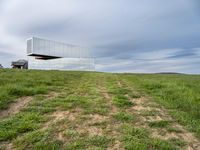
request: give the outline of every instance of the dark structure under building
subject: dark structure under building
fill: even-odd
[[[28,61],[26,60],[22,60],[24,59],[16,61],[15,61],[11,63],[12,68],[23,69],[28,69]]]

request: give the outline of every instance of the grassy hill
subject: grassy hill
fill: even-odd
[[[0,71],[0,149],[75,149],[126,149],[143,150],[148,149],[152,150],[195,149],[200,149],[200,75],[178,75],[154,74],[150,75],[138,74],[115,74],[91,72],[44,71],[2,69]]]

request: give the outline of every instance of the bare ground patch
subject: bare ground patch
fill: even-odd
[[[91,114],[87,117],[89,117],[89,120],[85,122],[88,124],[92,124],[101,123],[107,120],[109,117],[100,115],[98,114]]]
[[[45,95],[41,95],[44,96],[44,99],[49,99],[54,98],[59,96],[61,94],[58,92],[51,92]]]
[[[169,115],[165,109],[155,104],[149,100],[143,97],[142,98],[134,99],[130,100],[136,104],[136,105],[131,108],[130,111],[132,110],[133,111],[138,114],[140,118],[138,122],[137,121],[136,126],[141,127],[147,128],[150,132],[152,137],[161,139],[166,140],[173,139],[171,138],[180,139],[188,144],[184,148],[184,149],[191,150],[199,150],[200,148],[200,142],[194,135],[194,134],[188,131],[182,126],[174,121],[172,117]],[[169,125],[172,127],[179,131],[181,132],[170,132],[165,128],[153,128],[148,126],[149,123],[154,122],[158,122],[161,121],[166,121],[173,122]],[[151,116],[146,115],[142,115],[142,111],[143,113],[145,111],[147,112],[156,111],[157,113]]]
[[[102,136],[104,133],[104,129],[102,129],[100,125],[98,125],[108,120],[108,117],[97,114],[94,114],[84,115],[83,111],[80,109],[76,109],[72,111],[57,111],[55,112],[51,115],[52,119],[44,125],[43,130],[51,127],[56,124],[55,128],[57,128],[58,129],[56,135],[55,133],[55,138],[56,138],[64,143],[68,141],[67,137],[65,135],[65,131],[70,130],[69,126],[70,124],[74,126],[74,130],[80,135],[87,135],[92,138],[92,137],[97,136]],[[63,123],[62,120],[65,120],[66,119],[70,122],[68,123]]]
[[[119,110],[114,104],[113,106],[112,99],[112,95],[110,95],[106,87],[102,85],[102,86],[99,87],[100,91],[99,91],[106,100],[109,105],[110,109],[108,116],[109,117],[104,118],[100,117],[101,118],[100,120],[101,122],[105,121],[109,121],[108,122],[106,126],[107,127],[102,130],[101,128],[98,128],[97,132],[95,134],[91,134],[94,135],[100,133],[101,136],[103,131],[104,134],[107,134],[114,139],[112,144],[106,149],[111,150],[124,150],[122,142],[119,140],[118,140],[121,135],[120,134],[117,130],[121,124],[117,123],[113,123],[111,120],[112,116],[118,112],[119,112]],[[93,122],[99,118],[99,115],[97,118],[97,116],[93,118]],[[118,86],[121,86],[121,84],[122,83],[118,82]]]
[[[13,115],[17,114],[19,112],[29,104],[33,99],[33,97],[29,96],[24,96],[26,97],[22,97],[17,99],[8,106],[8,109],[0,111],[0,119],[2,119],[10,116]],[[44,96],[44,99],[48,99],[56,97],[60,94],[55,92],[50,92],[49,94],[43,95],[41,96]]]
[[[4,110],[0,112],[0,119],[3,119],[16,114],[18,113],[30,103],[33,99],[33,97],[27,96],[26,97],[22,97],[18,99],[15,100],[15,102],[11,103],[8,108],[9,109]],[[13,145],[12,141],[8,141],[10,142],[0,142],[0,149],[2,148],[6,150],[11,150],[15,149]],[[57,97],[60,94],[56,92],[50,92],[50,93],[43,95],[42,95],[46,100]]]
[[[28,103],[34,98],[30,97],[23,97],[16,99],[15,102],[11,103],[8,107],[9,108],[0,112],[0,119],[5,118],[9,116],[17,114],[18,112],[28,105]]]
[[[133,99],[129,97],[129,100],[135,104],[132,108],[131,108],[127,110],[136,113],[139,117],[138,121],[135,124],[136,126],[140,128],[142,127],[147,129],[150,131],[150,135],[155,138],[163,139],[164,140],[175,139],[179,139],[185,142],[186,142],[186,147],[185,145],[184,149],[189,150],[200,150],[200,140],[195,137],[195,135],[187,130],[181,125],[175,122],[175,120],[170,116],[165,108],[161,106],[147,98],[146,97],[134,98]],[[158,122],[161,121],[167,121],[171,122],[169,126],[179,131],[180,132],[170,132],[165,128],[153,128],[149,126],[149,123],[152,122]],[[144,111],[149,113],[154,111],[156,113],[152,115],[142,115]],[[121,86],[122,86],[122,84],[118,79],[118,85]]]
[[[42,129],[44,130],[50,127],[56,123],[64,119],[66,119],[73,122],[78,117],[82,111],[82,110],[77,108],[77,109],[70,111],[62,111],[58,110],[54,112],[48,116],[50,119],[50,120],[43,125]]]
[[[109,99],[107,100],[111,99],[111,98],[108,93],[109,92],[103,91],[102,93],[104,98]]]
[[[112,96],[110,95],[105,87],[99,87],[100,91],[98,91],[102,94],[103,98],[105,98],[106,99],[108,104],[109,104],[110,110],[110,115],[114,114],[118,112],[118,108],[112,104]]]
[[[76,126],[78,127],[76,128],[77,132],[81,134],[82,133],[88,133],[90,137],[96,136],[100,136],[103,135],[103,129],[99,126],[98,125],[104,122],[108,121],[109,117],[100,115],[98,114],[91,114],[84,117],[88,118],[81,124]]]

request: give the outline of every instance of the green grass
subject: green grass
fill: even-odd
[[[154,116],[158,114],[159,114],[159,112],[155,110],[152,110],[150,111],[145,110],[141,112],[141,115],[146,116]]]
[[[135,117],[135,116],[132,115],[124,112],[120,112],[118,113],[113,115],[113,118],[117,120],[118,121],[125,122],[129,122],[134,121]]]
[[[160,128],[164,128],[169,126],[171,122],[163,120],[162,121],[158,121],[150,122],[149,125],[151,127],[155,127],[153,128],[157,127]]]
[[[168,127],[167,130],[169,132],[182,133],[183,131],[177,128],[173,127]]]
[[[169,141],[175,145],[179,147],[184,147],[186,144],[186,142],[176,138],[171,138]]]
[[[0,109],[6,109],[11,102],[15,99],[19,97],[26,96],[32,96],[38,94],[42,94],[46,93],[50,90],[53,90],[63,86],[68,80],[66,74],[71,74],[57,71],[42,72],[44,71],[19,70],[1,69],[0,72]],[[78,75],[77,73],[77,77],[78,79]],[[80,78],[80,73],[79,76]]]
[[[57,140],[51,139],[50,138],[51,131],[35,131],[31,132],[17,139],[16,138],[15,144],[18,149],[27,149],[29,147],[33,147],[33,149],[46,149],[44,150],[53,149],[60,149],[62,144],[61,142]]]
[[[2,121],[0,121],[0,141],[9,140],[13,139],[14,138],[19,134],[24,133],[35,130],[35,129],[39,128],[39,124],[42,122],[44,122],[44,118],[39,115],[39,113],[31,113],[25,112],[27,113],[21,113],[13,117],[6,119]]]
[[[174,122],[178,122],[182,124],[190,130],[200,136],[200,120],[199,116],[200,100],[200,76],[186,75],[151,75],[129,74],[111,74],[92,72],[52,71],[20,70],[0,69],[0,111],[8,109],[10,103],[14,103],[16,99],[25,96],[29,96],[33,97],[30,103],[18,113],[0,120],[0,150],[4,145],[1,143],[12,143],[15,149],[70,149],[105,149],[114,147],[116,141],[119,141],[122,148],[127,149],[138,149],[165,150],[182,149],[187,143],[177,139],[163,140],[151,137],[151,133],[148,128],[160,129],[161,128],[166,128],[166,132],[180,133],[180,130],[169,126]],[[150,126],[147,128],[138,127],[137,122],[140,121],[140,116],[145,117],[159,115],[159,112],[153,110],[149,111],[144,111],[138,114],[132,108],[137,105],[133,100],[144,96],[149,97],[157,103],[165,107],[176,120],[170,121],[160,121],[146,123]],[[64,116],[51,116],[56,112],[65,112]],[[59,94],[54,97],[47,96],[53,91]],[[104,96],[105,91],[109,95],[110,99]],[[63,140],[59,139],[60,135],[62,135]],[[47,128],[43,127],[48,124]]]
[[[117,106],[118,107],[129,107],[133,106],[133,103],[130,101],[129,100],[126,96],[120,95],[116,95],[118,96],[114,96],[113,99],[113,104]]]
[[[198,75],[165,75],[153,74],[155,75],[147,74],[148,75],[142,74],[126,74],[124,75],[120,75],[120,79],[124,80],[127,84],[133,87],[139,89],[137,90],[143,93],[144,93],[150,97],[151,97],[157,102],[162,105],[166,108],[170,110],[172,116],[180,123],[186,126],[189,130],[195,132],[200,138],[200,81],[200,76]]]
[[[92,147],[96,149],[105,149],[108,145],[108,143],[112,140],[107,138],[108,137],[100,136],[94,136],[96,137],[88,138],[84,138],[78,139],[74,142],[70,143],[65,146],[65,149],[70,150],[82,149],[86,149],[88,147]]]
[[[126,124],[121,127],[121,132],[125,135],[122,137],[122,141],[123,141],[125,145],[125,149],[130,150],[134,149],[135,150],[145,150],[150,149],[167,150],[173,150],[177,148],[172,144],[172,143],[158,139],[154,139],[149,137],[148,133],[145,129],[141,128],[135,128],[129,125]]]

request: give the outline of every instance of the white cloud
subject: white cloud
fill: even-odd
[[[192,67],[199,61],[198,57],[200,55],[198,47],[200,47],[199,40],[200,36],[200,32],[199,28],[200,24],[199,18],[196,10],[194,1],[188,0],[179,0],[167,1],[153,0],[149,1],[145,0],[86,0],[36,0],[2,0],[0,3],[0,51],[15,54],[18,58],[25,57],[26,50],[26,45],[25,40],[31,36],[39,36],[48,38],[54,40],[60,40],[64,42],[87,46],[93,48],[95,56],[106,56],[110,59],[98,59],[97,64],[98,70],[115,71],[128,71],[157,72],[165,70],[184,71],[184,67],[190,65],[191,70],[185,69],[186,72],[194,72],[193,70],[200,72],[200,69],[196,69]],[[186,51],[191,51],[191,54],[194,54],[193,62],[190,60],[192,56],[185,56],[182,58],[176,58],[177,54],[181,57],[181,53],[187,55]]]

